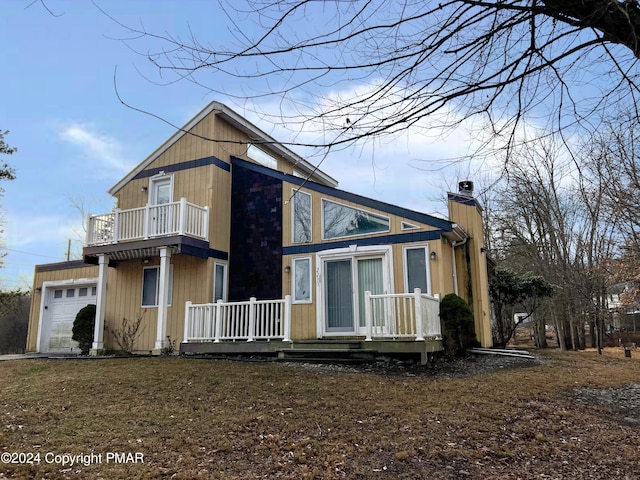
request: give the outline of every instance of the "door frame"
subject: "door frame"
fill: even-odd
[[[156,190],[158,186],[164,183],[169,183],[170,192],[169,203],[173,203],[174,189],[174,182],[173,175],[169,174],[161,173],[162,174],[155,175],[149,178],[148,197],[147,203],[150,205],[157,205],[157,192]]]
[[[347,336],[361,336],[366,334],[359,326],[358,285],[357,272],[353,273],[357,268],[357,259],[382,258],[383,280],[383,286],[386,293],[394,293],[393,249],[391,245],[359,246],[352,245],[345,248],[340,248],[321,251],[316,253],[316,332],[317,338]],[[325,276],[325,262],[333,260],[341,260],[344,259],[352,259],[353,297],[353,316],[354,326],[353,331],[345,332],[327,332],[325,314],[325,290],[324,286]]]

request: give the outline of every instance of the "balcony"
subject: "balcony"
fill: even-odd
[[[165,237],[182,236],[208,241],[208,232],[209,216],[208,207],[203,207],[187,202],[184,197],[177,202],[155,205],[148,204],[143,207],[125,210],[116,209],[110,213],[89,216],[87,224],[87,236],[86,241],[87,247],[93,247]]]

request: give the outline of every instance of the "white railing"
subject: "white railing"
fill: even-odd
[[[140,240],[162,236],[183,235],[208,240],[208,207],[203,207],[187,202],[185,198],[180,198],[181,201],[158,205],[147,205],[143,207],[125,210],[115,209],[112,213],[88,216],[87,246],[116,243],[123,241]]]
[[[370,341],[374,338],[413,338],[417,341],[423,341],[427,338],[441,338],[441,332],[439,313],[439,295],[432,296],[421,293],[420,289],[416,288],[413,293],[393,294],[379,294],[375,295],[368,291],[365,292],[365,310],[366,340]]]
[[[258,300],[252,297],[249,301],[225,303],[221,300],[214,304],[194,304],[186,301],[185,316],[184,342],[213,342],[217,343],[223,340],[245,340],[249,342],[256,340],[281,340],[285,342],[290,342],[291,310],[291,298],[288,294],[283,300]]]

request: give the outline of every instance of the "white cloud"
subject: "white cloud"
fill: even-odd
[[[73,123],[62,128],[59,133],[62,139],[84,150],[85,154],[102,162],[104,166],[122,173],[128,172],[132,168],[132,164],[126,160],[122,152],[123,148],[118,141],[106,135],[94,131],[91,127],[77,123]]]

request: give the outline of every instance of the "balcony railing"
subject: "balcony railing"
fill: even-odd
[[[365,292],[365,310],[366,340],[370,341],[374,338],[412,338],[418,341],[423,341],[427,338],[441,339],[441,329],[439,315],[439,295],[432,296],[421,293],[420,289],[416,288],[413,293],[373,295],[369,291]]]
[[[184,342],[213,342],[217,343],[224,340],[236,341],[273,340],[290,341],[291,311],[291,298],[288,294],[283,300],[258,300],[252,297],[249,301],[227,303],[220,300],[216,303],[206,304],[194,304],[186,301],[185,312],[185,319]]]
[[[158,205],[147,205],[143,207],[124,210],[116,209],[111,213],[88,216],[87,241],[88,246],[100,245],[166,236],[183,235],[208,241],[208,228],[209,216],[208,207],[203,207],[187,202],[185,198],[181,198],[180,201]]]

